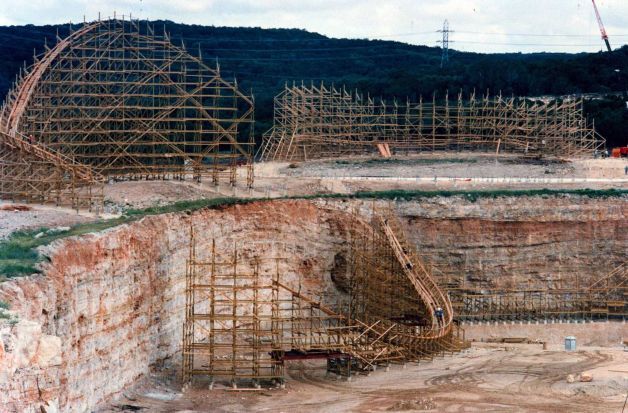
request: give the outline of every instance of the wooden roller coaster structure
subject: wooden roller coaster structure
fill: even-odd
[[[248,379],[259,385],[261,380],[284,381],[286,361],[319,358],[327,359],[327,370],[350,377],[352,371],[373,371],[377,366],[431,359],[437,355],[460,350],[466,346],[462,332],[453,320],[453,309],[446,294],[440,289],[405,239],[399,235],[394,216],[374,215],[369,223],[356,214],[346,214],[349,225],[349,260],[342,294],[326,301],[303,292],[300,282],[289,281],[281,269],[281,257],[241,260],[236,249],[227,259],[217,255],[214,242],[208,259],[198,260],[193,230],[186,274],[186,310],[183,328],[183,383],[190,383],[195,376],[209,378],[210,386],[216,378],[228,378],[235,386],[238,381]],[[441,318],[438,314],[438,308],[444,310]]]
[[[446,280],[436,276],[435,278],[441,287],[446,290],[451,300],[457,320],[470,322],[483,321],[508,321],[613,320],[624,320],[628,318],[628,265],[620,264],[605,275],[586,283],[576,280],[568,283],[558,282],[551,286],[545,285],[531,285],[520,288],[499,288],[468,286],[458,280]]]
[[[216,185],[223,180],[234,186],[238,180],[238,168],[243,167],[246,185],[253,185],[253,98],[242,93],[235,84],[221,78],[219,68],[211,68],[203,62],[201,56],[192,56],[183,45],[175,47],[167,33],[157,34],[151,23],[125,19],[123,17],[70,26],[70,35],[63,39],[57,37],[57,44],[34,58],[33,66],[20,72],[0,111],[0,177],[2,198],[31,201],[79,204],[102,203],[102,192],[91,190],[109,179],[180,179],[209,177]]]
[[[359,155],[380,154],[386,158],[394,154],[405,154],[440,151],[465,151],[478,150],[534,156],[572,157],[590,156],[604,147],[605,140],[588,124],[583,112],[581,99],[544,101],[485,95],[477,98],[474,92],[465,100],[460,92],[454,102],[450,101],[448,94],[437,96],[435,92],[430,99],[411,102],[387,104],[356,92],[349,92],[343,87],[339,89],[322,84],[318,86],[287,86],[274,100],[274,118],[272,128],[265,133],[257,157],[264,161],[298,161]]]
[[[488,322],[586,320],[625,320],[628,315],[628,267],[623,263],[605,275],[587,283],[540,285],[523,288],[501,289],[467,285],[432,268],[407,239],[401,223],[391,206],[380,208],[373,206],[369,213],[357,208],[351,212],[333,210],[345,215],[343,230],[347,237],[346,248],[332,277],[335,288],[331,296],[318,296],[319,286],[303,286],[285,257],[258,257],[244,260],[235,247],[231,255],[217,254],[215,243],[204,260],[197,257],[195,236],[192,232],[186,275],[186,311],[183,329],[183,380],[185,384],[204,376],[212,387],[215,379],[229,379],[234,386],[243,380],[251,380],[258,387],[262,380],[284,381],[286,364],[292,360],[327,359],[327,371],[350,377],[353,372],[369,372],[392,363],[419,362],[437,355],[460,350],[468,346],[459,324],[480,321]]]

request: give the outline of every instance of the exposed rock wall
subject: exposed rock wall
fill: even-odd
[[[185,298],[185,261],[188,256],[190,225],[194,225],[199,257],[207,256],[213,238],[219,251],[230,253],[237,243],[241,261],[257,256],[291,256],[281,267],[287,278],[318,290],[321,284],[321,276],[329,273],[344,238],[342,223],[330,213],[308,202],[284,202],[244,204],[220,210],[205,210],[190,214],[172,214],[148,217],[136,223],[115,228],[102,233],[63,240],[45,249],[50,261],[45,266],[45,276],[35,276],[0,284],[0,299],[8,302],[21,321],[12,326],[7,323],[0,329],[0,338],[8,352],[0,354],[0,412],[40,412],[39,406],[59,407],[61,411],[82,412],[116,395],[127,386],[149,372],[150,366],[166,363],[180,351]],[[326,283],[330,287],[332,282],[327,275]]]
[[[530,197],[466,200],[462,198],[435,198],[421,202],[405,202],[396,204],[399,213],[407,224],[406,229],[422,255],[446,275],[465,278],[465,285],[505,287],[513,287],[531,284],[556,285],[561,280],[572,285],[577,282],[587,284],[628,260],[628,203],[626,198],[591,199],[584,197],[563,196],[559,197]]]

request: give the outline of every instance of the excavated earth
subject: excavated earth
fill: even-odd
[[[300,283],[306,293],[332,295],[338,292],[331,277],[337,270],[338,256],[346,253],[347,221],[344,211],[354,210],[358,201],[328,200],[286,200],[249,203],[221,208],[151,216],[98,233],[59,240],[40,250],[43,255],[42,274],[6,281],[0,285],[0,300],[9,303],[11,319],[0,319],[0,411],[15,412],[119,410],[172,411],[191,409],[210,412],[212,403],[187,405],[181,401],[188,396],[177,393],[177,372],[180,361],[181,336],[185,299],[185,261],[189,253],[190,233],[193,226],[200,258],[208,256],[213,239],[219,252],[229,254],[236,246],[243,262],[283,255],[280,271],[289,283]],[[455,196],[393,202],[421,254],[436,267],[453,276],[462,275],[469,284],[511,286],[534,280],[590,280],[601,276],[628,257],[628,209],[625,197],[591,198],[576,196],[554,196],[546,197],[508,197],[473,200]],[[477,406],[486,411],[504,411],[513,407],[501,405],[488,388],[473,391],[474,375],[440,381],[412,382],[402,375],[376,372],[390,392],[406,391],[405,404],[383,403],[376,410],[428,409],[433,401],[408,397],[417,388],[442,385],[453,391],[459,380],[464,380],[469,399],[483,399]],[[618,346],[617,337],[628,337],[626,323],[606,323],[587,344]],[[255,405],[266,411],[282,410],[254,397],[249,405],[237,404],[241,394],[221,393],[215,400],[231,400],[235,407],[220,411],[240,411]],[[336,385],[317,376],[323,368],[312,368],[311,384],[288,388],[282,399],[298,388],[305,392],[321,387],[333,393]],[[453,374],[464,366],[463,354],[430,363],[430,369],[447,369]],[[554,399],[550,393],[536,411],[561,411],[559,401],[576,394],[574,389],[562,389],[563,396]],[[572,370],[617,362],[626,364],[621,352],[594,360]],[[334,404],[333,410],[367,411],[371,395],[360,402]],[[144,388],[163,404],[142,407],[135,390]],[[618,392],[590,399],[593,404],[602,402],[615,407]],[[549,374],[554,383],[571,369],[560,365]],[[556,346],[563,336],[539,333],[538,337]],[[154,379],[170,390],[162,395],[151,385]],[[263,276],[270,277],[273,266],[270,261],[261,268]],[[366,215],[373,203],[369,201],[358,205]],[[293,403],[283,411],[295,410],[299,398],[292,393]],[[405,371],[423,372],[421,365]],[[572,408],[583,405],[581,401],[568,404]],[[455,406],[464,406],[464,400],[455,400]],[[215,393],[204,392],[198,401]],[[376,200],[376,204],[383,207],[389,203]],[[184,404],[168,404],[172,398]],[[395,391],[397,382],[406,384]]]
[[[238,390],[222,387],[210,391],[200,385],[182,392],[162,377],[156,375],[127,391],[122,399],[101,409],[98,413],[111,413],[123,411],[170,412],[308,412],[385,412],[396,411],[465,412],[584,412],[589,413],[620,412],[625,398],[628,378],[625,372],[628,367],[628,353],[618,349],[588,347],[576,352],[565,352],[557,346],[544,351],[539,344],[516,344],[502,345],[480,343],[463,352],[419,364],[393,365],[385,371],[377,371],[367,376],[354,377],[351,381],[326,375],[324,363],[306,362],[289,362],[286,390],[269,387],[256,391]],[[570,373],[576,377],[583,373],[591,374],[593,382],[567,383],[565,379]]]

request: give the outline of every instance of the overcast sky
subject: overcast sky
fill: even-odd
[[[0,25],[46,24],[76,22],[96,19],[100,11],[103,17],[130,13],[141,19],[163,19],[192,24],[273,28],[300,28],[334,37],[381,39],[436,46],[441,34],[435,31],[441,28],[445,19],[449,20],[450,36],[450,48],[467,51],[490,52],[517,52],[548,51],[565,52],[600,51],[603,45],[590,0],[298,0],[35,0],[0,0]],[[628,43],[628,0],[596,0],[613,49]]]

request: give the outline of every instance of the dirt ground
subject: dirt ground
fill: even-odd
[[[305,162],[294,164],[283,162],[270,162],[255,164],[255,186],[249,189],[239,185],[234,187],[224,184],[216,186],[206,181],[198,183],[191,180],[181,181],[131,181],[110,183],[104,186],[105,212],[99,216],[83,211],[77,212],[70,209],[47,206],[30,205],[28,210],[20,210],[11,203],[0,203],[0,238],[18,229],[31,228],[69,226],[77,223],[117,216],[127,208],[143,208],[162,205],[184,200],[221,197],[242,197],[267,198],[335,193],[350,194],[359,191],[372,191],[398,189],[443,190],[459,190],[564,188],[568,189],[585,188],[597,189],[612,188],[628,188],[628,176],[624,175],[624,169],[628,164],[626,159],[590,159],[567,161],[546,161],[528,160],[514,156],[499,156],[484,154],[461,154],[450,153],[424,155],[390,159],[372,158],[359,158]],[[238,182],[245,181],[242,175]],[[247,173],[243,168],[240,175]]]
[[[41,205],[29,205],[0,202],[0,239],[4,238],[11,233],[18,230],[41,228],[54,228],[73,225],[78,223],[91,221],[99,218],[93,214],[86,212],[82,212],[78,213],[72,209],[54,207]]]
[[[472,348],[461,353],[416,364],[394,365],[387,371],[381,369],[366,376],[354,376],[351,381],[326,376],[324,362],[291,362],[288,367],[288,377],[285,389],[264,386],[260,391],[248,390],[234,391],[223,385],[217,384],[212,391],[197,385],[182,393],[172,376],[157,374],[124,394],[119,400],[100,409],[100,413],[141,411],[152,412],[300,412],[375,412],[398,411],[467,412],[620,412],[628,391],[628,353],[619,348],[588,347],[575,352],[565,352],[557,347],[544,351],[539,344],[499,344],[475,343]],[[566,375],[587,372],[593,376],[593,382],[566,383]]]
[[[624,168],[628,163],[626,159],[613,158],[560,160],[544,160],[528,159],[513,155],[499,155],[476,153],[443,153],[441,154],[415,155],[396,158],[360,158],[313,161],[300,163],[261,163],[257,169],[257,176],[276,175],[309,177],[357,176],[402,177],[456,177],[460,178],[483,177],[499,178],[506,177],[547,178],[551,177],[566,178],[619,178],[626,177]]]
[[[497,158],[493,155],[479,154],[437,154],[426,156],[414,156],[395,159],[361,158],[305,162],[294,164],[283,162],[268,162],[255,164],[255,186],[250,189],[241,186],[231,187],[227,185],[215,186],[209,182],[198,183],[189,181],[118,182],[105,186],[105,199],[110,212],[118,212],[124,208],[140,208],[164,204],[175,201],[228,196],[268,198],[276,197],[336,193],[350,194],[359,191],[400,189],[445,190],[480,190],[484,189],[585,188],[599,189],[628,187],[628,176],[624,176],[624,167],[628,164],[628,160],[616,159],[599,159],[577,160],[570,162],[527,160],[519,157],[505,156]]]
[[[203,198],[211,198],[221,196],[220,191],[213,185],[203,182],[199,184],[191,180],[184,181],[174,180],[166,181],[128,181],[116,182],[105,185],[104,189],[105,205],[105,209],[111,212],[119,212],[126,208],[143,208],[162,205],[184,200],[193,200]]]

